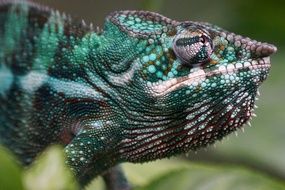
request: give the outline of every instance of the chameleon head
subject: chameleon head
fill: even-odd
[[[239,128],[250,119],[253,113],[255,98],[258,93],[258,88],[268,75],[270,67],[270,55],[276,52],[276,47],[272,45],[255,41],[229,32],[214,25],[197,22],[177,22],[154,13],[136,12],[122,12],[117,14],[115,22],[120,22],[120,30],[125,31],[131,36],[141,40],[135,44],[140,51],[139,58],[133,62],[138,64],[132,82],[144,90],[136,91],[135,100],[141,100],[140,109],[144,113],[144,117],[139,119],[131,130],[137,136],[131,136],[123,141],[128,146],[123,146],[121,152],[127,160],[132,161],[149,160],[166,157],[202,147],[212,143]]]

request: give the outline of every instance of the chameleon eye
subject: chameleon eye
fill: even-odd
[[[185,64],[190,66],[201,65],[204,63],[208,62],[213,51],[213,48],[212,41],[209,36],[205,33],[201,31],[202,32],[196,32],[184,31],[177,35],[174,41],[173,45],[173,49],[178,58]]]

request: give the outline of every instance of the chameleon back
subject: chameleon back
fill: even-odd
[[[81,23],[71,23],[70,18],[48,8],[39,6],[32,3],[15,3],[5,2],[0,2],[0,79],[1,83],[0,88],[0,142],[8,147],[21,158],[24,163],[30,163],[33,158],[48,145],[52,142],[56,142],[65,144],[72,138],[70,134],[62,132],[62,128],[71,123],[73,119],[67,118],[65,113],[63,113],[64,107],[63,103],[59,98],[59,94],[53,93],[59,88],[72,88],[75,84],[68,82],[64,82],[67,78],[72,80],[71,74],[75,75],[81,72],[80,66],[74,66],[63,54],[62,49],[66,49],[66,51],[80,40],[83,35],[92,29]],[[53,80],[49,80],[50,76],[55,76]],[[66,36],[74,36],[74,38],[66,38]],[[63,137],[58,137],[63,133]]]

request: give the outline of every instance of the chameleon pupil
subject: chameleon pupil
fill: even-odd
[[[194,37],[190,38],[182,38],[177,40],[176,43],[177,46],[187,46],[187,45],[189,46],[195,43],[199,42],[200,39],[197,37]]]

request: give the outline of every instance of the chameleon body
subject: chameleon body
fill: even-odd
[[[94,30],[92,24],[74,20],[69,16],[31,2],[11,1],[0,1],[0,143],[12,150],[24,164],[30,164],[34,158],[50,144],[59,143],[64,145],[67,156],[67,163],[74,171],[81,184],[86,184],[94,177],[101,174],[108,169],[122,162],[144,162],[172,156],[209,145],[238,129],[251,118],[258,87],[267,77],[270,67],[269,56],[276,51],[276,46],[255,41],[229,32],[212,24],[188,21],[179,22],[151,12],[143,11],[118,11],[107,16],[103,29],[98,31]]]

